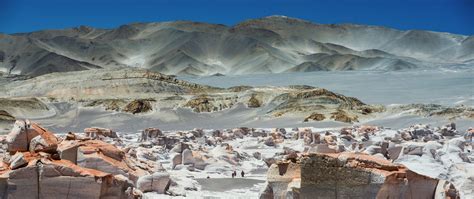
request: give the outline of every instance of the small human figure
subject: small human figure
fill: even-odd
[[[236,177],[236,171],[233,171],[232,174],[232,178]]]
[[[245,174],[243,170],[241,173],[242,178],[243,177],[244,177]]]

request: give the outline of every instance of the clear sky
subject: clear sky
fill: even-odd
[[[308,20],[318,23],[353,23],[385,26],[404,30],[411,29],[417,29],[438,31],[469,35],[474,35],[474,0],[338,0],[238,0],[0,0],[0,32],[7,33],[27,32],[45,29],[59,29],[85,25],[102,28],[112,28],[124,24],[134,22],[151,22],[181,20],[186,20],[233,25],[243,20],[273,15],[284,15]]]

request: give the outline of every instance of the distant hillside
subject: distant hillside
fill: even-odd
[[[104,68],[108,69],[130,67],[144,68],[167,74],[180,75],[243,74],[319,71],[346,70],[387,70],[430,69],[454,67],[469,68],[474,65],[474,36],[468,36],[417,30],[403,31],[382,27],[346,24],[335,25],[317,24],[302,20],[280,16],[272,16],[259,19],[248,20],[231,27],[222,25],[183,21],[156,23],[140,23],[123,25],[115,29],[98,29],[84,26],[62,30],[48,30],[10,35],[0,34],[0,73],[37,76],[53,72],[61,72],[87,70]]]

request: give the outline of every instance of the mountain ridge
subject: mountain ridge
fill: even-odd
[[[247,20],[231,26],[188,21],[125,24],[113,29],[103,29],[84,26],[59,30],[49,30],[12,34],[0,34],[0,71],[8,74],[36,76],[51,72],[86,70],[93,68],[118,68],[131,67],[149,69],[171,75],[185,75],[240,74],[294,72],[302,63],[317,62],[318,67],[304,67],[302,71],[333,70],[408,70],[416,68],[429,69],[458,66],[460,68],[471,68],[474,57],[474,37],[440,32],[413,30],[404,31],[378,26],[350,24],[319,24],[300,19],[278,16],[270,16],[262,18]],[[66,61],[58,61],[54,59],[45,62],[44,65],[52,67],[39,70],[35,62],[43,58],[46,53],[54,53],[70,60]],[[320,53],[329,54],[324,60],[307,60],[307,58]],[[378,59],[380,61],[358,61],[353,57],[358,57],[362,60]],[[86,64],[90,67],[70,67]],[[353,60],[347,63],[343,60]]]

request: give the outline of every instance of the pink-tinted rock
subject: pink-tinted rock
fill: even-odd
[[[150,191],[156,192],[162,194],[169,188],[170,181],[170,177],[168,173],[164,172],[157,172],[150,175],[143,176],[138,179],[137,184],[137,188],[143,192],[152,192]]]
[[[92,138],[97,139],[101,137],[105,137],[116,138],[118,137],[116,133],[110,129],[95,127],[91,127],[93,128],[88,128],[84,129],[84,133],[85,133],[87,137],[91,137]]]
[[[179,154],[175,154],[172,158],[171,163],[172,161],[172,168],[174,168],[178,165],[182,164],[182,155],[178,153]]]
[[[163,135],[162,131],[160,129],[156,128],[148,128],[144,130],[143,130],[141,134],[141,136],[139,140],[140,142],[147,141],[151,139],[154,139],[158,137]]]
[[[11,157],[9,161],[10,168],[14,170],[15,169],[19,168],[23,166],[26,166],[28,163],[24,156],[25,155],[21,152],[17,152],[12,156]]]
[[[299,186],[301,179],[301,165],[297,163],[279,161],[278,163],[272,164],[268,170],[267,175],[267,186],[260,196],[260,198],[264,199],[275,198],[299,198],[294,194],[298,193]]]
[[[417,174],[400,165],[395,165],[389,161],[364,154],[360,154],[344,152],[336,154],[308,154],[301,159],[301,187],[300,194],[301,198],[312,198],[315,196],[322,198],[406,198],[410,199],[427,198],[433,198],[438,180]]]
[[[42,157],[37,154],[31,154],[28,152],[24,152],[25,159],[29,162],[27,166],[13,170],[8,170],[0,172],[0,181],[5,181],[4,190],[0,189],[0,195],[3,198],[85,198],[117,198],[124,199],[129,197],[125,192],[126,188],[134,186],[127,181],[113,176],[107,173],[91,169],[83,168],[65,160],[54,160]]]
[[[31,123],[29,131],[34,131],[37,136],[30,140],[29,147],[30,152],[34,153],[35,152],[40,152],[55,153],[58,145],[59,139],[51,132],[42,127],[35,123]]]
[[[11,152],[12,153],[19,151],[21,152],[28,151],[29,144],[31,140],[32,139],[38,135],[38,132],[34,131],[35,130],[30,130],[30,122],[27,120],[17,120],[14,124],[14,125],[10,133],[7,135],[6,140],[8,147],[7,151]]]

